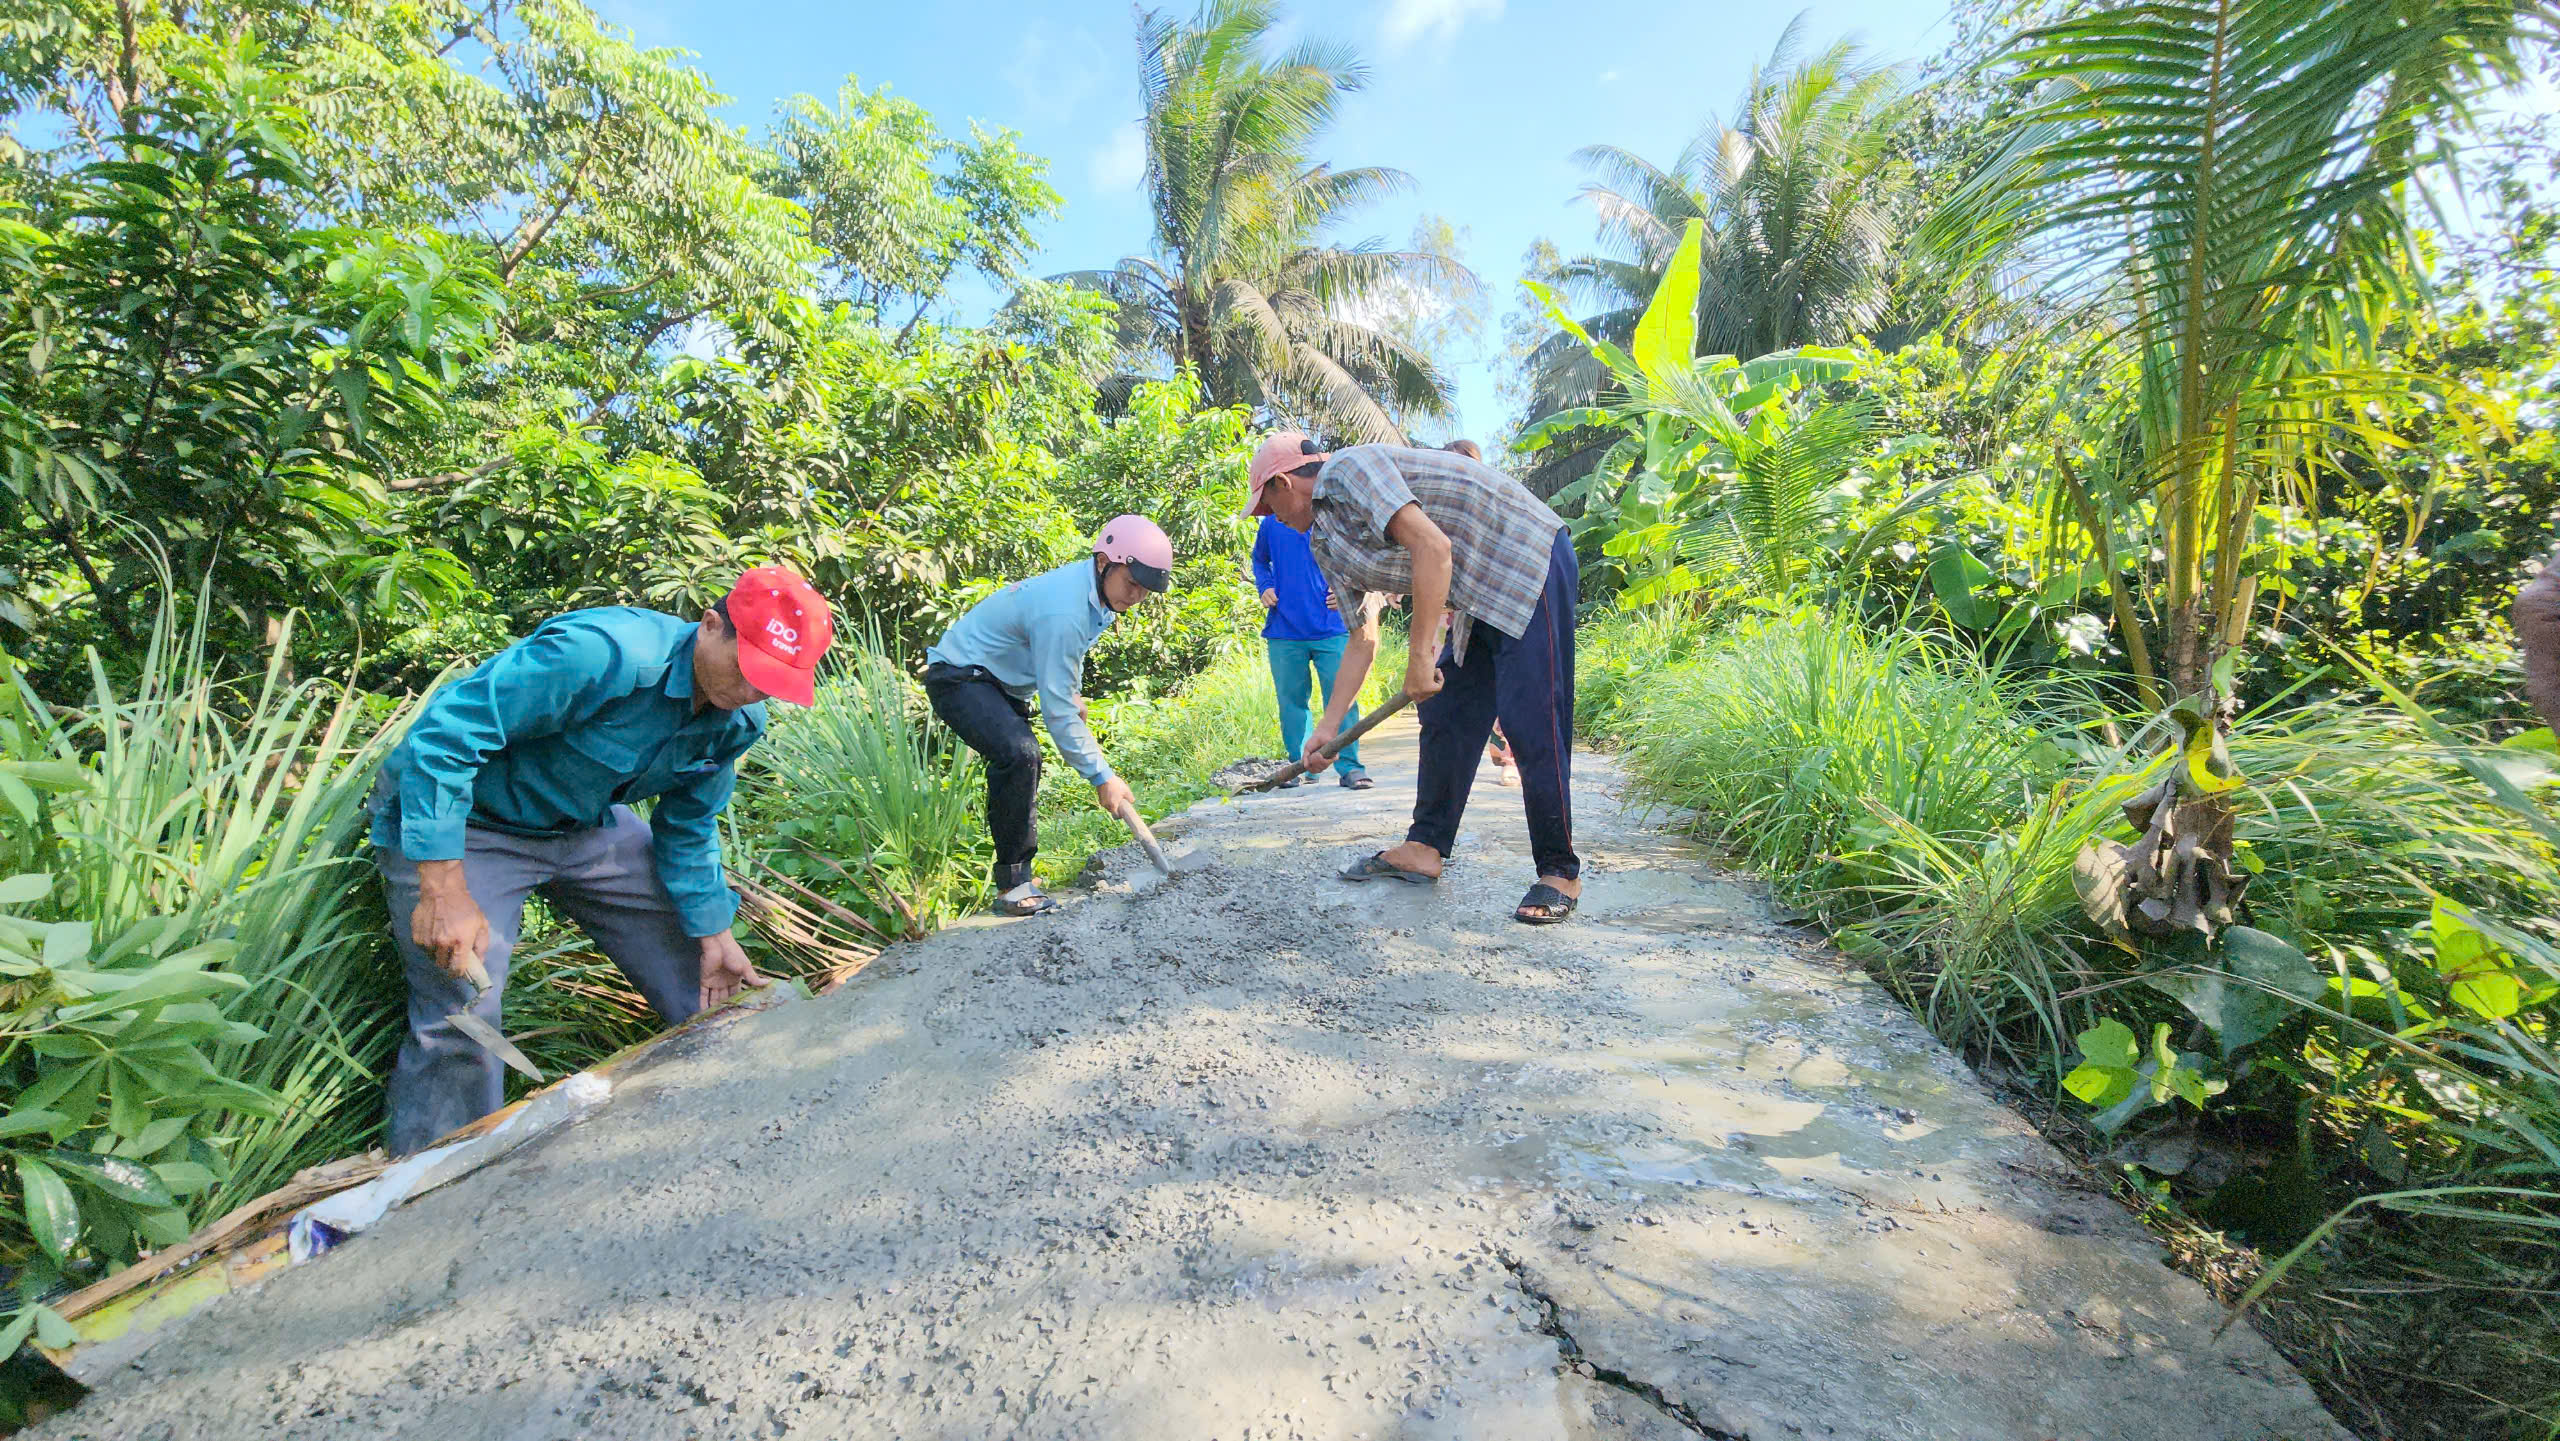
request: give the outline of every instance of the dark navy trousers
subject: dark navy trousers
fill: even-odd
[[[1458,665],[1445,645],[1439,658],[1444,688],[1416,708],[1420,723],[1420,755],[1416,803],[1407,839],[1433,846],[1445,858],[1450,854],[1493,725],[1498,718],[1518,766],[1532,849],[1539,875],[1578,879],[1581,863],[1573,848],[1570,779],[1575,692],[1574,628],[1580,575],[1569,532],[1559,529],[1553,545],[1543,593],[1523,635],[1514,639],[1479,620],[1472,626],[1466,663]]]

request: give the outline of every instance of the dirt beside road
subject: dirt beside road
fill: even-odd
[[[2219,1308],[1894,1003],[1684,845],[1620,806],[1606,761],[1578,761],[1587,901],[1573,923],[1538,930],[1507,919],[1530,874],[1517,792],[1480,785],[1458,859],[1439,888],[1336,883],[1333,867],[1401,834],[1414,757],[1409,727],[1365,743],[1379,789],[1358,795],[1329,784],[1195,810],[1159,832],[1218,863],[1159,882],[1131,849],[1105,856],[1099,892],[1050,918],[964,926],[895,950],[837,995],[760,1015],[628,1081],[600,1115],[404,1209],[341,1251],[197,1313],[75,1411],[35,1431],[42,1438],[925,1438],[1957,1438],[2011,1441],[2342,1437],[2301,1382],[2247,1326],[2212,1340]]]

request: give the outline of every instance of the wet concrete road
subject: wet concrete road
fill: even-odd
[[[600,1116],[391,1216],[374,1235],[196,1316],[43,1438],[982,1438],[1952,1438],[2027,1441],[2342,1437],[2287,1367],[2245,1326],[2213,1341],[2218,1308],[1882,993],[1764,911],[1695,851],[1619,808],[1606,762],[1582,760],[1583,915],[1561,928],[1518,927],[1507,910],[1530,879],[1517,793],[1481,784],[1451,877],[1435,889],[1331,881],[1334,866],[1400,834],[1414,755],[1409,731],[1369,743],[1378,791],[1318,787],[1200,809],[1160,831],[1219,863],[1160,883],[1115,852],[1099,893],[1053,918],[959,928],[891,953],[843,993],[745,1020],[725,1042],[633,1078]]]

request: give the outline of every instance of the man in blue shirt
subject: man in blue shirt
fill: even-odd
[[[987,818],[995,851],[996,914],[1027,917],[1056,907],[1031,878],[1037,846],[1034,815],[1042,753],[1030,728],[1031,700],[1036,694],[1046,727],[1064,760],[1093,786],[1102,809],[1115,814],[1135,803],[1129,788],[1109,768],[1086,722],[1080,674],[1085,653],[1118,615],[1169,587],[1173,559],[1170,541],[1151,520],[1123,514],[1101,528],[1091,555],[994,592],[953,623],[928,653],[924,682],[935,713],[984,760],[987,778]]]
[[[388,1146],[395,1155],[411,1153],[498,1107],[503,1097],[500,1064],[445,1018],[468,1008],[494,1027],[526,896],[538,890],[556,911],[580,926],[666,1020],[679,1021],[759,981],[731,930],[738,902],[722,867],[716,824],[734,789],[736,760],[763,734],[765,698],[811,703],[817,662],[833,638],[829,608],[799,576],[775,566],[752,569],[696,624],[652,610],[606,606],[556,617],[434,696],[386,760],[374,800],[373,840],[409,988],[408,1031],[388,1087]],[[654,797],[652,816],[644,823],[630,805]]]
[[[1270,515],[1262,516],[1250,557],[1255,583],[1268,613],[1262,632],[1275,685],[1284,756],[1300,760],[1311,721],[1309,673],[1312,668],[1325,702],[1330,703],[1348,632],[1330,587],[1315,562],[1306,536]],[[1365,791],[1375,785],[1360,762],[1356,742],[1339,753],[1340,785]],[[1356,724],[1360,715],[1355,704],[1346,717],[1344,729]],[[1293,787],[1304,782],[1303,776],[1285,784]]]

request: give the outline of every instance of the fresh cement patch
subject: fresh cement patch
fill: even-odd
[[[1436,887],[1340,885],[1331,869],[1402,834],[1414,753],[1408,727],[1366,741],[1378,790],[1318,786],[1198,807],[1160,832],[1213,864],[1160,881],[1125,847],[1061,915],[950,930],[891,952],[833,996],[760,1016],[637,1079],[589,1123],[393,1214],[358,1243],[200,1313],[37,1437],[164,1441],[222,1438],[1236,1438],[1982,1438],[1986,1441],[2341,1437],[2305,1387],[2245,1325],[2216,1340],[2217,1307],[1894,1004],[1685,846],[1618,806],[1606,761],[1577,760],[1590,899],[1572,924],[1529,929],[1507,917],[1530,878],[1516,792],[1481,786],[1448,877]]]

